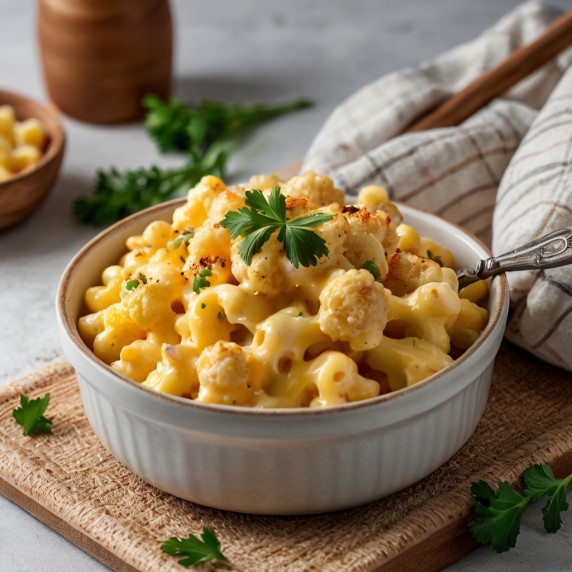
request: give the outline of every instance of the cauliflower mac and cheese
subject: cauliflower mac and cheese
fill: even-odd
[[[173,212],[172,222],[156,221],[148,225],[141,235],[129,237],[123,258],[103,271],[101,284],[88,289],[84,298],[88,311],[79,320],[79,332],[96,356],[124,375],[153,389],[202,402],[265,408],[324,407],[366,399],[412,385],[442,369],[476,340],[488,320],[488,311],[479,305],[487,296],[487,284],[480,282],[459,293],[451,252],[402,222],[401,214],[382,187],[370,186],[361,189],[356,205],[345,205],[345,196],[328,177],[309,172],[281,183],[275,176],[253,176],[248,185],[227,187],[220,179],[207,175],[188,194],[187,201]],[[287,220],[325,213],[327,221],[310,229],[324,242],[327,252],[308,266],[294,265],[286,254],[285,245],[274,231],[246,262],[240,251],[241,236],[234,239],[222,223],[228,212],[244,209],[249,189],[258,189],[267,196],[277,185],[286,199]]]

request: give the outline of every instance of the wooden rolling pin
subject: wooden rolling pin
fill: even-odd
[[[407,128],[404,132],[420,131],[432,128],[458,125],[495,98],[503,94],[520,81],[549,61],[566,48],[572,44],[572,9],[551,24],[536,40],[513,51],[510,56],[498,65],[484,73],[436,109],[423,117]]]

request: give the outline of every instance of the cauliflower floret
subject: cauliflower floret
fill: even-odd
[[[232,272],[237,281],[243,285],[245,289],[269,296],[275,296],[284,292],[287,273],[284,268],[285,252],[282,243],[278,242],[275,232],[252,258],[250,266],[243,260],[239,251],[240,240],[235,241],[231,248]]]
[[[201,353],[197,362],[197,370],[200,386],[197,401],[230,405],[247,405],[254,392],[254,387],[250,380],[250,373],[246,354],[237,343],[220,341],[204,349]]]
[[[138,285],[130,291],[122,290],[123,307],[127,310],[130,319],[141,328],[167,343],[179,343],[180,338],[175,329],[175,321],[178,313],[185,310],[182,306],[183,289],[187,282],[179,269],[169,264],[150,264],[141,268],[136,278],[140,281]]]
[[[357,205],[366,207],[369,211],[374,212],[380,217],[386,219],[387,228],[386,233],[383,239],[383,246],[390,252],[394,252],[398,245],[399,238],[395,232],[402,221],[402,216],[397,206],[391,202],[387,191],[382,187],[371,185],[362,188],[358,194]]]
[[[189,254],[184,267],[184,271],[189,270],[193,275],[197,275],[200,271],[208,267],[212,270],[212,275],[208,278],[211,285],[234,282],[231,269],[231,239],[228,231],[217,223],[208,220],[197,229],[194,236],[189,243]]]
[[[382,279],[386,276],[388,268],[383,243],[388,227],[387,219],[372,213],[365,208],[359,209],[355,207],[344,207],[344,216],[348,220],[350,232],[344,244],[346,258],[357,268],[361,268],[366,261],[372,261],[380,271]]]
[[[377,282],[369,271],[352,269],[330,280],[320,295],[319,321],[321,330],[333,339],[349,342],[351,348],[358,351],[373,348],[379,344],[383,336],[383,330],[387,321],[389,307],[388,292],[383,285]]]
[[[412,292],[423,284],[431,282],[443,282],[443,271],[437,262],[421,257],[409,252],[398,252],[390,256],[388,263],[389,271],[384,281],[384,285],[396,296],[403,296]]]
[[[248,189],[258,189],[264,192],[266,191],[270,192],[272,188],[276,186],[280,186],[279,178],[275,175],[255,175],[250,178],[248,184]]]
[[[335,188],[332,179],[326,176],[317,174],[312,171],[309,171],[301,175],[296,176],[292,178],[282,186],[282,193],[288,196],[295,197],[307,197],[314,206],[325,206],[333,203],[337,203],[341,205],[345,204],[345,194],[342,190]]]
[[[240,186],[234,186],[226,189],[214,197],[208,208],[208,216],[211,221],[215,223],[220,223],[224,218],[227,212],[231,211],[235,211],[244,206],[245,200],[245,189]]]
[[[316,210],[312,209],[306,199],[296,199],[288,198],[287,202],[288,218],[296,218],[317,212],[334,215],[333,219],[312,229],[318,235],[324,239],[329,255],[318,258],[316,266],[295,268],[286,255],[284,245],[276,239],[279,232],[275,232],[252,258],[250,266],[246,264],[239,254],[240,238],[235,241],[231,249],[232,271],[237,281],[247,289],[269,296],[280,296],[287,304],[290,294],[295,293],[297,298],[303,298],[305,303],[311,307],[317,303],[320,291],[327,280],[332,270],[340,268],[346,270],[352,267],[344,255],[344,242],[349,231],[349,224],[340,212],[340,207],[336,204]]]

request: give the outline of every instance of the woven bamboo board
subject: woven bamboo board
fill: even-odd
[[[114,570],[181,570],[176,559],[161,552],[160,543],[173,536],[183,537],[201,531],[203,524],[214,528],[233,570],[318,570],[322,571],[437,570],[451,564],[476,546],[466,527],[471,514],[470,482],[482,478],[494,485],[499,479],[517,483],[523,470],[531,463],[549,463],[558,476],[572,471],[572,375],[545,364],[506,342],[498,354],[488,406],[473,436],[449,462],[423,480],[398,493],[362,507],[331,514],[294,517],[271,517],[238,514],[211,509],[178,499],[147,484],[115,460],[100,444],[85,418],[75,374],[66,360],[57,361],[0,389],[0,492]],[[47,414],[54,419],[52,434],[25,438],[11,415],[22,393],[34,398],[50,391],[51,399]],[[216,569],[207,564],[203,569]]]

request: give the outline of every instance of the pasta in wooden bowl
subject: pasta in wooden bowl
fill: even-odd
[[[154,207],[118,223],[88,244],[67,267],[61,282],[57,304],[63,348],[76,369],[86,413],[98,437],[115,456],[148,482],[177,496],[217,508],[271,514],[298,514],[340,509],[377,499],[422,478],[449,458],[470,437],[485,407],[495,354],[502,339],[508,306],[504,275],[459,292],[453,262],[465,266],[489,253],[466,232],[432,215],[390,201],[381,187],[365,187],[354,205],[343,205],[344,197],[328,177],[307,173],[286,181],[259,175],[243,186],[228,187],[219,179],[207,176],[182,200]]]

